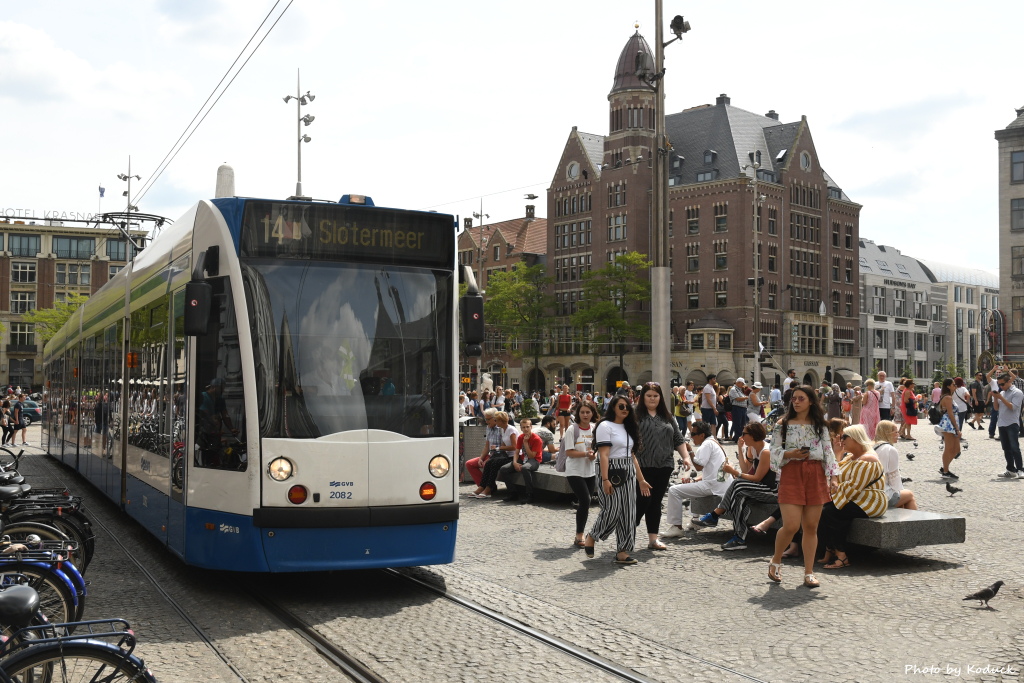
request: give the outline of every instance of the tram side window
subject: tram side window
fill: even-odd
[[[238,329],[230,283],[226,277],[207,279],[213,290],[213,301],[207,335],[196,337],[197,355],[193,401],[196,439],[195,466],[225,470],[244,471],[247,466],[245,442],[244,401]]]

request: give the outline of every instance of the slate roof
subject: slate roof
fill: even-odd
[[[653,90],[653,87],[643,82],[635,75],[636,69],[636,56],[638,52],[645,52],[653,57],[654,53],[644,38],[637,30],[627,42],[620,54],[617,64],[612,88],[609,95],[626,90]]]
[[[963,267],[958,265],[949,264],[926,260],[919,261],[925,269],[933,278],[933,282],[950,282],[994,288],[999,288],[999,280],[998,275],[983,270]]]
[[[698,172],[716,170],[718,179],[736,178],[742,174],[742,166],[750,164],[749,153],[761,152],[760,169],[779,173],[790,161],[790,151],[805,121],[782,123],[775,119],[732,106],[728,97],[723,94],[716,99],[716,104],[695,107],[666,116],[666,131],[676,154],[683,157],[681,185],[695,184]],[[704,164],[704,151],[714,151],[716,155],[712,163]],[[824,178],[829,186],[837,187],[836,183],[825,173]],[[844,193],[840,196],[846,201],[852,201]],[[678,171],[672,170],[671,175],[677,175]]]
[[[1020,128],[1024,127],[1024,107],[1023,107],[1016,110],[1017,114],[1018,114],[1017,118],[1006,127],[1008,129],[1016,128]]]
[[[521,248],[518,242],[516,246],[520,253],[539,254],[547,254],[547,220],[544,218],[537,218],[528,222],[523,233],[523,243]]]
[[[859,242],[860,274],[878,275],[903,280],[930,284],[934,281],[918,259],[903,254],[895,247],[884,245],[879,245],[870,240],[861,238]]]
[[[601,169],[603,162],[605,140],[605,136],[586,133],[577,131],[579,137],[594,169],[600,175]]]

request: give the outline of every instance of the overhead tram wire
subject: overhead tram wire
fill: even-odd
[[[483,197],[488,197],[539,186],[547,183],[550,181],[542,181],[522,186],[483,194],[478,194],[468,198],[430,205],[423,207],[418,210],[427,210],[448,205],[467,201],[476,200]]]
[[[290,7],[294,0],[290,0],[263,36],[202,116],[198,122],[192,125],[224,80],[252,42],[281,1],[277,0],[274,5],[225,73],[201,107],[175,143],[146,183],[131,201],[132,205],[138,205],[141,200],[148,192],[195,132],[244,68]]]

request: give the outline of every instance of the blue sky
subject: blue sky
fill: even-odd
[[[607,133],[607,95],[618,55],[638,20],[643,34],[653,43],[653,0],[507,3],[296,0],[190,141],[139,204],[141,210],[176,218],[199,199],[213,195],[217,167],[226,161],[234,167],[238,194],[284,198],[295,191],[295,108],[280,99],[294,93],[296,68],[302,68],[302,87],[318,97],[302,111],[316,116],[303,149],[303,190],[316,198],[335,199],[348,192],[371,194],[379,204],[470,214],[481,206],[492,222],[523,215],[524,193],[545,194],[571,127],[597,134]],[[996,129],[1006,126],[1024,101],[1019,52],[1024,3],[865,2],[665,2],[667,18],[683,12],[694,30],[667,49],[666,88],[669,112],[705,103],[726,92],[734,105],[760,114],[774,108],[786,122],[806,114],[824,168],[855,202],[862,203],[861,235],[917,257],[997,270]],[[54,0],[43,3],[0,3],[0,150],[0,207],[96,211],[98,184],[108,187],[102,210],[122,209],[119,174],[128,168],[148,179],[274,2],[263,0],[176,0],[88,3]]]

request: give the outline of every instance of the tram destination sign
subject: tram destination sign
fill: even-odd
[[[243,216],[241,230],[241,257],[301,258],[331,260],[364,260],[373,262],[448,265],[454,260],[454,230],[451,217],[443,214],[430,214],[392,209],[343,205],[248,201]]]

